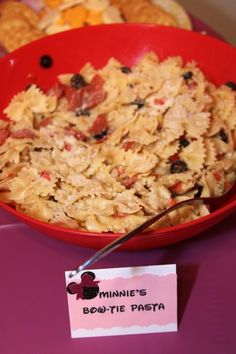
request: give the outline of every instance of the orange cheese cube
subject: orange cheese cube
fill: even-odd
[[[74,28],[78,27],[83,26],[86,21],[86,19],[88,12],[83,6],[79,5],[74,7],[66,9],[63,13],[62,18],[64,20],[65,24],[67,24]]]
[[[86,19],[86,22],[91,25],[97,25],[102,23],[102,13],[97,11],[89,11],[89,13]]]

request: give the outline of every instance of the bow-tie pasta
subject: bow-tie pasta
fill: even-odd
[[[8,120],[0,121],[0,199],[20,211],[45,222],[76,229],[101,232],[124,232],[133,228],[151,216],[181,201],[194,196],[218,196],[225,192],[235,179],[236,165],[236,94],[231,84],[218,87],[208,81],[195,62],[183,64],[181,58],[175,57],[160,61],[154,53],[147,53],[134,66],[128,67],[114,59],[110,60],[105,67],[97,70],[87,63],[80,72],[60,75],[57,83],[46,92],[33,85],[18,93],[11,101],[5,110]],[[170,214],[151,227],[157,228],[169,226],[193,220],[209,213],[208,207],[202,204],[197,206],[186,206]]]

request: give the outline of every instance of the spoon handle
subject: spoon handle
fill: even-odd
[[[135,228],[121,236],[98,251],[90,258],[70,273],[69,277],[72,277],[92,264],[100,260],[112,252],[126,242],[136,235],[144,230],[172,211],[173,211],[181,207],[186,204],[190,204],[194,202],[203,200],[203,198],[190,198],[192,199],[185,200],[178,203],[172,206],[156,215],[151,217],[143,223],[139,225]]]

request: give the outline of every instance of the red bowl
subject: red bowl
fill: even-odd
[[[3,111],[14,94],[23,89],[32,81],[44,89],[49,88],[56,80],[57,75],[66,72],[77,72],[86,62],[90,62],[97,68],[104,66],[110,57],[115,57],[125,65],[130,66],[147,51],[155,51],[161,59],[171,56],[180,55],[185,61],[196,60],[208,78],[217,85],[230,81],[236,82],[236,49],[225,43],[198,33],[172,28],[147,25],[123,24],[85,27],[46,37],[19,49],[0,60],[1,93],[0,112],[4,116]],[[177,242],[191,237],[212,226],[236,210],[236,193],[233,193],[231,198],[219,209],[206,216],[185,224],[159,230],[144,232],[127,242],[122,248],[137,250],[154,248]],[[120,234],[104,233],[94,233],[62,228],[36,220],[15,210],[11,207],[0,202],[0,206],[34,228],[55,238],[83,246],[95,248],[100,248],[117,238]],[[53,59],[53,66],[49,69],[43,69],[39,64],[39,58],[45,54],[50,55]]]

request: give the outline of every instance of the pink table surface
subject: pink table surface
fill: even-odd
[[[127,252],[113,253],[95,266],[99,268],[167,264],[173,263],[177,264],[178,281],[178,307],[179,329],[177,333],[150,334],[78,339],[71,340],[70,336],[64,272],[73,268],[79,263],[84,261],[92,255],[94,251],[63,243],[45,236],[22,224],[16,219],[0,210],[0,258],[1,262],[0,273],[1,284],[0,297],[0,354],[76,354],[81,353],[114,354],[118,353],[153,354],[236,354],[235,328],[236,310],[235,302],[236,294],[235,267],[236,253],[236,230],[235,215],[232,215],[215,227],[188,241],[160,249],[142,252]],[[194,29],[200,31],[205,30],[211,35],[217,34],[198,20],[193,19]]]

